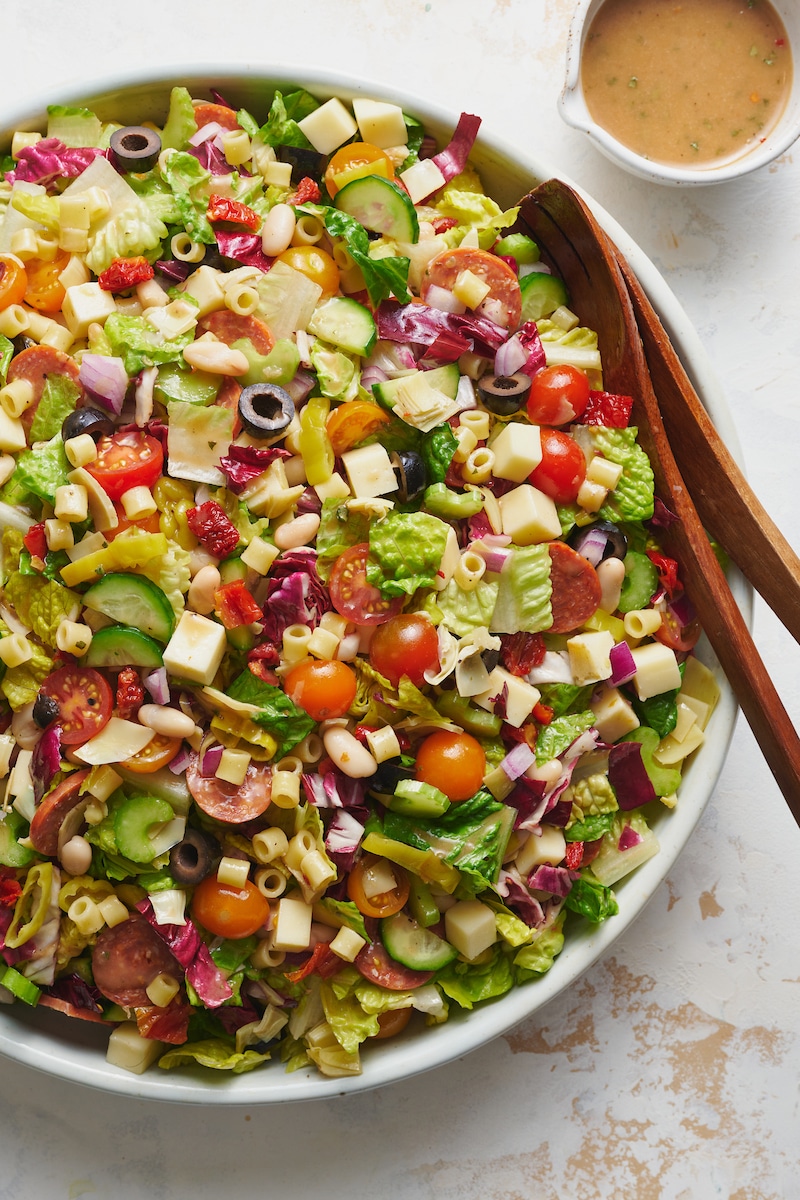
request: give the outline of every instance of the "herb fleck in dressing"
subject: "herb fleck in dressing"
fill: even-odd
[[[716,163],[738,158],[765,136],[779,119],[791,86],[792,60],[785,29],[775,9],[763,0],[696,0],[682,4],[661,0],[607,0],[590,26],[582,56],[583,91],[593,119],[625,145],[645,157],[669,164]]]

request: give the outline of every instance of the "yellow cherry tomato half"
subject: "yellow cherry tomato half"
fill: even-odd
[[[375,403],[367,400],[351,400],[343,403],[331,412],[326,424],[327,433],[334,451],[337,456],[352,448],[357,446],[389,421],[389,414]]]
[[[290,247],[278,256],[278,260],[298,271],[322,288],[322,298],[330,298],[339,292],[340,275],[339,269],[331,255],[315,245],[301,245]]]
[[[240,887],[220,882],[216,875],[208,875],[195,889],[191,903],[191,915],[213,935],[225,938],[238,939],[249,937],[265,924],[269,916],[269,905],[267,900],[253,883],[248,880]]]
[[[13,305],[21,303],[25,296],[27,285],[27,277],[26,270],[12,257],[5,255],[0,255],[0,311]]]
[[[357,681],[354,671],[344,663],[334,660],[317,660],[309,659],[297,665],[286,676],[284,686],[287,695],[316,721],[340,717],[347,713],[356,695]]]
[[[30,259],[26,264],[27,286],[25,293],[25,302],[40,312],[49,313],[59,312],[62,307],[66,291],[60,279],[61,274],[69,262],[71,257],[67,251],[59,251],[52,260]]]
[[[371,175],[380,175],[388,179],[393,179],[395,175],[394,165],[390,157],[381,149],[371,143],[363,142],[355,142],[344,146],[335,152],[329,162],[325,172],[324,181],[329,194],[333,198],[339,190],[355,179]]]

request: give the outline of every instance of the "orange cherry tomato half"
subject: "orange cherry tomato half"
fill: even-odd
[[[110,685],[97,670],[76,666],[65,666],[55,671],[44,680],[40,691],[57,702],[59,709],[58,722],[61,728],[61,743],[67,745],[79,745],[100,732],[107,724],[112,714],[114,699]]]
[[[153,773],[169,763],[180,750],[182,743],[181,739],[167,737],[156,733],[149,743],[135,755],[119,764],[124,768],[136,774],[148,774]]]
[[[124,493],[131,488],[139,486],[152,487],[161,475],[164,457],[161,442],[137,429],[101,436],[97,448],[97,458],[86,466],[87,470],[112,500],[119,500]]]
[[[269,903],[252,881],[246,881],[243,888],[220,882],[216,875],[208,875],[195,889],[190,906],[192,917],[211,933],[219,937],[235,939],[250,937],[265,924],[269,916]]]
[[[340,277],[339,268],[331,255],[315,245],[300,245],[290,247],[277,256],[279,261],[298,271],[322,288],[322,298],[330,298],[339,292]]]
[[[371,175],[379,175],[392,180],[395,175],[394,165],[390,157],[381,149],[371,143],[363,142],[354,142],[342,147],[334,153],[329,162],[323,178],[331,199],[347,184],[356,179]]]
[[[306,660],[295,667],[285,676],[284,687],[287,695],[316,721],[343,716],[350,708],[356,695],[357,683],[355,673],[347,664],[333,660]]]
[[[21,303],[25,296],[27,285],[27,272],[14,258],[4,255],[0,255],[0,310],[5,309],[13,305]]]
[[[366,400],[351,400],[343,403],[332,411],[327,421],[326,429],[335,455],[339,455],[352,448],[357,446],[389,422],[389,414],[373,402]]]
[[[39,311],[46,313],[53,313],[61,310],[65,296],[66,290],[60,279],[61,274],[69,262],[71,255],[66,251],[59,251],[52,260],[30,259],[26,264],[27,286],[25,293],[25,302]]]
[[[408,876],[402,868],[380,857],[368,854],[361,858],[349,873],[347,881],[347,894],[362,914],[376,918],[388,917],[400,911],[407,902],[410,890]],[[395,881],[395,886],[387,891],[374,893],[369,882],[378,869],[390,872]]]
[[[372,1035],[371,1040],[384,1040],[395,1036],[402,1032],[408,1024],[413,1010],[410,1005],[406,1007],[386,1010],[378,1015],[379,1033]]]
[[[216,123],[228,131],[234,131],[240,129],[236,111],[224,105],[211,102],[202,102],[194,106],[194,115],[198,130],[207,124]]]
[[[132,528],[137,531],[152,533],[158,533],[160,529],[160,514],[157,512],[135,520],[131,520],[127,517],[121,504],[117,503],[115,507],[118,519],[118,524],[114,529],[106,531],[103,536],[109,543],[121,533]]]
[[[425,671],[437,668],[439,664],[439,644],[436,628],[428,617],[421,613],[397,615],[378,627],[370,643],[369,659],[372,666],[396,686],[403,676],[407,676],[416,687],[423,686]]]
[[[329,581],[329,589],[332,603],[338,613],[357,625],[380,625],[400,612],[403,602],[403,597],[387,598],[382,595],[378,588],[367,581],[366,570],[369,548],[367,542],[348,548],[334,562]]]
[[[418,749],[415,771],[417,780],[433,785],[441,791],[453,802],[463,801],[473,796],[480,789],[486,770],[486,760],[483,748],[475,738],[468,734],[440,730],[426,737]]]
[[[452,292],[460,275],[467,270],[484,282],[489,288],[489,293],[479,307],[480,313],[504,328],[514,330],[519,324],[521,312],[521,291],[516,273],[503,259],[487,251],[476,248],[458,247],[440,253],[429,262],[423,275],[420,296],[424,301],[433,285]]]

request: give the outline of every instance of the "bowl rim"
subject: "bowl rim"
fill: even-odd
[[[789,0],[769,0],[787,28],[787,36],[792,54],[792,76],[789,94],[781,117],[767,137],[757,146],[726,162],[695,167],[670,165],[641,155],[616,138],[591,116],[581,85],[581,59],[585,37],[591,22],[606,0],[578,0],[568,33],[565,80],[558,102],[559,112],[565,123],[587,134],[598,150],[611,160],[635,175],[653,182],[679,186],[701,186],[727,182],[744,176],[767,165],[786,152],[800,137],[800,62],[793,48],[800,45],[800,16]]]
[[[329,1099],[399,1082],[448,1063],[496,1039],[558,997],[601,958],[634,921],[670,871],[700,819],[723,767],[738,711],[733,694],[716,665],[722,696],[710,723],[708,740],[688,771],[678,807],[658,824],[662,849],[619,887],[620,913],[594,930],[576,925],[550,973],[467,1014],[455,1014],[442,1026],[383,1044],[379,1053],[365,1057],[361,1076],[329,1079],[309,1070],[286,1074],[280,1062],[240,1076],[195,1069],[134,1075],[105,1062],[105,1031],[98,1025],[64,1018],[51,1011],[30,1011],[18,1005],[0,1012],[0,1054],[44,1073],[107,1092],[170,1103],[248,1105]],[[130,98],[143,90],[167,97],[170,87],[180,83],[201,95],[212,87],[264,88],[265,94],[299,81],[317,96],[350,99],[363,94],[401,104],[433,130],[446,133],[454,129],[456,114],[413,95],[360,77],[300,68],[295,72],[264,66],[240,68],[205,62],[187,67],[181,64],[108,76],[44,96],[39,106],[9,115],[6,131],[42,125],[47,104],[110,102],[113,95]],[[703,347],[687,316],[658,270],[620,225],[582,189],[545,162],[488,131],[480,135],[473,159],[488,177],[499,171],[517,198],[537,183],[557,174],[584,195],[593,212],[627,258],[661,316],[721,436],[738,460],[741,453],[732,417]],[[753,592],[736,571],[731,579],[734,596],[751,623]],[[703,660],[716,664],[707,645]],[[488,183],[487,190],[497,195],[497,183]]]

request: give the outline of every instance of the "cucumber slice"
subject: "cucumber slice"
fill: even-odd
[[[20,814],[11,808],[4,815],[4,819],[0,823],[0,865],[15,868],[27,866],[35,860],[37,856],[31,849],[20,845],[17,839],[27,833],[27,823]]]
[[[346,351],[363,356],[369,353],[377,339],[377,330],[372,314],[365,306],[350,298],[334,297],[317,307],[308,325],[309,331],[324,340]]]
[[[365,228],[401,242],[416,243],[419,238],[419,226],[416,210],[408,194],[396,183],[379,176],[370,176],[349,182],[337,193],[334,201],[335,207],[351,216]]]
[[[550,315],[559,307],[566,304],[568,299],[567,289],[561,278],[539,271],[522,276],[520,283],[522,304],[521,313],[521,321],[535,321]]]
[[[169,803],[155,796],[135,796],[124,801],[116,810],[114,816],[114,833],[118,850],[120,854],[136,863],[151,863],[156,855],[157,849],[150,836],[150,832],[172,820],[174,813]]]
[[[405,779],[398,782],[394,794],[388,802],[391,810],[410,817],[440,817],[450,808],[450,800],[444,793],[434,786],[418,780]]]
[[[214,402],[220,387],[221,376],[201,371],[191,371],[181,367],[174,363],[159,366],[154,388],[155,396],[163,405],[176,400],[206,406]]]
[[[458,951],[449,943],[402,912],[381,920],[381,937],[386,950],[392,958],[413,970],[434,971],[446,966],[458,957]]]
[[[83,597],[83,602],[86,606],[107,616],[121,624],[131,626],[160,642],[167,643],[175,627],[175,617],[171,604],[162,589],[144,576],[122,573],[109,573],[87,590]]]
[[[373,393],[380,403],[388,409],[394,408],[397,400],[397,392],[402,385],[408,387],[410,382],[417,378],[423,378],[426,384],[440,391],[450,400],[454,400],[457,394],[460,378],[460,371],[457,363],[451,363],[426,371],[419,371],[378,383],[373,385]]]
[[[84,659],[86,665],[92,667],[120,668],[126,666],[133,666],[153,669],[163,666],[163,659],[160,647],[156,641],[138,629],[128,626],[110,626],[97,631],[94,635],[88,651]]]

